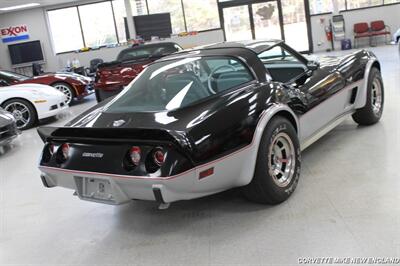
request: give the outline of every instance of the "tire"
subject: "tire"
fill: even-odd
[[[60,91],[67,96],[67,100],[64,103],[67,105],[71,105],[73,101],[73,100],[76,96],[74,91],[72,87],[68,84],[63,82],[58,82],[53,84],[52,83],[52,88],[53,87]]]
[[[384,106],[384,87],[380,71],[377,68],[373,67],[370,72],[368,80],[367,97],[366,104],[363,108],[356,111],[352,116],[354,121],[360,125],[371,125],[377,123],[380,119],[382,115]]]
[[[243,190],[245,197],[252,201],[264,204],[268,204],[275,205],[283,202],[289,198],[296,188],[299,180],[301,166],[300,147],[296,131],[291,123],[283,117],[277,116],[270,121],[264,131],[260,144],[258,152],[254,176],[250,184],[244,187]],[[280,153],[281,161],[279,161],[279,155],[275,156],[273,153],[275,147],[275,153]],[[277,170],[273,171],[274,166]],[[279,168],[281,173],[277,172]]]
[[[13,115],[17,121],[17,125],[18,129],[23,130],[28,129],[32,127],[37,124],[38,121],[37,114],[35,107],[29,102],[25,100],[21,99],[12,99],[7,101],[6,101],[2,106],[5,110],[13,114]]]

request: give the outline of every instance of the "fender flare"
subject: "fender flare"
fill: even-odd
[[[259,147],[263,135],[265,130],[268,125],[269,121],[276,116],[281,115],[286,118],[292,123],[295,128],[297,132],[297,136],[300,137],[300,132],[301,130],[299,120],[295,113],[293,111],[288,105],[280,103],[276,103],[271,106],[263,112],[255,130],[253,138],[253,144],[251,148],[252,150],[249,154],[250,157],[246,162],[241,173],[239,181],[237,185],[240,186],[244,186],[250,183],[253,178],[258,155]]]
[[[38,111],[35,105],[32,101],[22,97],[11,97],[13,98],[9,98],[5,100],[0,103],[0,107],[2,107],[7,101],[14,100],[19,100],[17,99],[27,101],[34,109],[36,118],[38,118]]]
[[[66,81],[56,81],[52,83],[49,86],[53,87],[54,89],[53,85],[57,84],[58,83],[62,83],[67,85],[72,88],[75,95],[73,95],[73,98],[77,97],[79,95],[78,91],[74,85]]]
[[[367,63],[366,65],[366,69],[364,75],[364,82],[359,91],[357,99],[354,105],[355,110],[356,109],[360,109],[364,107],[366,105],[367,99],[368,82],[370,73],[372,68],[377,67],[380,71],[380,64],[377,58],[370,58]]]

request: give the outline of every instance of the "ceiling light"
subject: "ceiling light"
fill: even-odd
[[[19,5],[15,6],[5,7],[4,8],[0,8],[0,11],[8,11],[15,10],[19,9],[33,7],[41,5],[38,3],[29,3],[27,4]]]

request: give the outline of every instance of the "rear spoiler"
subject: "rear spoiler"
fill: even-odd
[[[113,142],[124,143],[128,142],[143,143],[171,143],[187,151],[191,149],[191,144],[184,132],[164,130],[165,129],[147,129],[115,128],[88,128],[66,127],[41,127],[37,129],[39,135],[43,142],[57,141],[89,143],[94,142]]]

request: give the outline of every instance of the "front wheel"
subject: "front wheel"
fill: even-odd
[[[67,105],[71,105],[75,96],[75,94],[72,88],[69,84],[65,83],[56,83],[51,86],[62,92],[66,97],[66,101],[64,103]]]
[[[352,116],[355,122],[361,125],[371,125],[377,123],[380,119],[382,115],[383,111],[384,103],[384,88],[380,70],[375,67],[371,69],[368,80],[367,95],[366,105],[361,109],[357,110]]]
[[[244,187],[244,195],[249,199],[256,202],[267,204],[278,204],[288,199],[295,189],[299,181],[300,169],[300,147],[296,131],[291,123],[286,119],[282,117],[274,117],[268,124],[263,134],[260,144],[258,152],[254,177],[250,184]]]
[[[38,121],[36,111],[33,105],[29,102],[25,100],[21,99],[14,99],[7,101],[3,104],[3,108],[14,116],[16,123],[18,129],[23,130],[28,129],[35,125]]]

